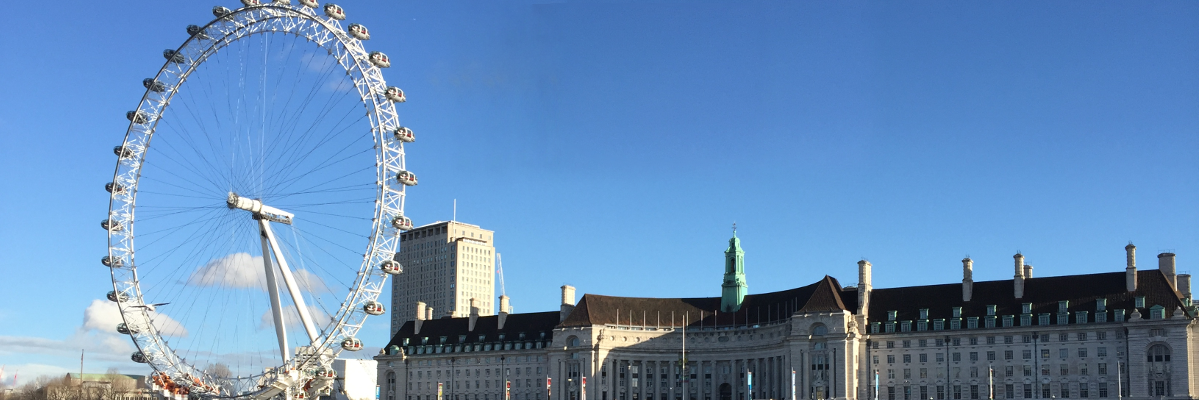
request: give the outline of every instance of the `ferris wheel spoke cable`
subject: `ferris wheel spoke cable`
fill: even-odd
[[[357,156],[360,156],[366,153],[374,153],[374,148],[366,148],[355,153],[349,154],[338,160],[334,161],[331,157],[325,160],[308,170],[298,174],[289,174],[295,176],[288,176],[287,179],[279,181],[271,186],[271,191],[279,190],[280,186],[292,184],[297,180],[308,176],[320,170],[324,170],[343,162],[350,160]],[[348,177],[354,174],[361,173],[374,168],[374,166],[368,166],[370,167],[357,170],[346,174],[317,184],[318,185],[324,184],[330,182],[335,182]],[[339,155],[343,152],[350,148],[349,146],[339,149],[335,155]]]
[[[349,123],[346,127],[339,130],[335,129],[329,129],[320,141],[310,146],[305,146],[303,142],[298,143],[294,146],[288,146],[287,152],[283,153],[279,159],[282,165],[298,165],[305,161],[312,153],[321,148],[330,141],[335,139],[350,129],[356,124],[367,118],[364,114],[362,117]],[[316,129],[317,124],[310,124],[301,137],[309,137],[309,133]],[[352,113],[348,111],[338,122],[334,127],[340,126]],[[307,148],[302,157],[296,158],[297,154]],[[317,121],[322,119],[326,116],[322,114],[316,117]],[[349,141],[346,146],[353,146],[355,142]]]

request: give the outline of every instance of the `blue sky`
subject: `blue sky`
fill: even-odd
[[[449,219],[456,198],[459,219],[495,230],[509,293],[518,312],[557,309],[558,285],[574,284],[580,292],[635,296],[718,296],[723,251],[734,220],[744,242],[750,293],[783,290],[830,275],[847,285],[856,283],[855,261],[865,257],[873,262],[875,288],[959,281],[961,257],[974,258],[976,280],[1011,279],[1011,255],[1022,250],[1038,276],[1118,271],[1128,240],[1140,246],[1142,268],[1154,268],[1157,251],[1174,250],[1184,272],[1197,261],[1199,123],[1199,3],[887,2],[382,2],[346,1],[348,20],[368,25],[374,37],[366,46],[392,56],[387,82],[404,88],[409,100],[398,109],[404,123],[417,131],[418,142],[407,147],[409,168],[420,174],[421,184],[409,192],[407,212],[418,224]],[[86,324],[84,311],[112,287],[98,259],[106,252],[103,231],[97,226],[108,204],[102,188],[116,162],[111,152],[127,125],[124,115],[144,92],[139,82],[162,65],[161,50],[182,44],[185,26],[211,20],[209,3],[130,1],[118,5],[102,2],[38,3],[0,27],[5,52],[0,54],[0,130],[9,195],[0,207],[1,235],[0,358],[6,384],[17,367],[22,378],[74,369],[80,347],[97,354],[85,369],[142,372],[115,351],[122,339]],[[386,319],[369,322],[363,337],[369,347],[387,340]]]

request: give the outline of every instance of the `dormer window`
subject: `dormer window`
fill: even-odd
[[[1025,314],[1030,314],[1031,312],[1032,307],[1032,303],[1023,303],[1022,306],[1022,313]]]
[[[987,305],[986,310],[987,316],[995,316],[997,307],[996,305]]]
[[[962,314],[962,307],[953,307],[952,310],[952,314],[953,318],[961,318]]]
[[[1069,301],[1067,300],[1061,300],[1063,301],[1059,301],[1059,308],[1058,312],[1060,313],[1064,313],[1068,311]]]
[[[895,321],[897,317],[897,311],[893,310],[887,312],[887,315],[888,321]]]
[[[1139,296],[1135,297],[1135,307],[1138,308],[1144,308],[1145,306],[1145,297],[1143,296]]]
[[[1107,299],[1105,298],[1100,298],[1096,300],[1096,311],[1106,311]]]
[[[927,320],[928,319],[928,315],[929,309],[927,308],[923,308],[919,310],[919,319],[923,320]]]

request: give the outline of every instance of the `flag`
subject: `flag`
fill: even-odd
[[[435,400],[442,400],[443,392],[443,383],[439,382],[438,381],[437,392],[437,399]]]
[[[581,396],[581,400],[586,400],[586,388],[587,378],[582,376],[581,381],[581,390],[580,392]]]

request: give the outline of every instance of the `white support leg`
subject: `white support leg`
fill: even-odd
[[[264,219],[260,219],[259,224],[267,239],[278,263],[285,285],[296,306],[302,324],[311,342],[315,342],[319,336],[314,324],[312,318],[296,282],[289,268],[272,231],[269,226],[269,222]]]
[[[288,363],[290,355],[283,318],[278,288],[274,271],[271,260],[271,252],[269,251],[268,236],[264,227],[267,222],[260,219],[260,232],[263,258],[268,292],[270,297],[271,307],[275,328],[278,339],[280,352],[284,366]]]

